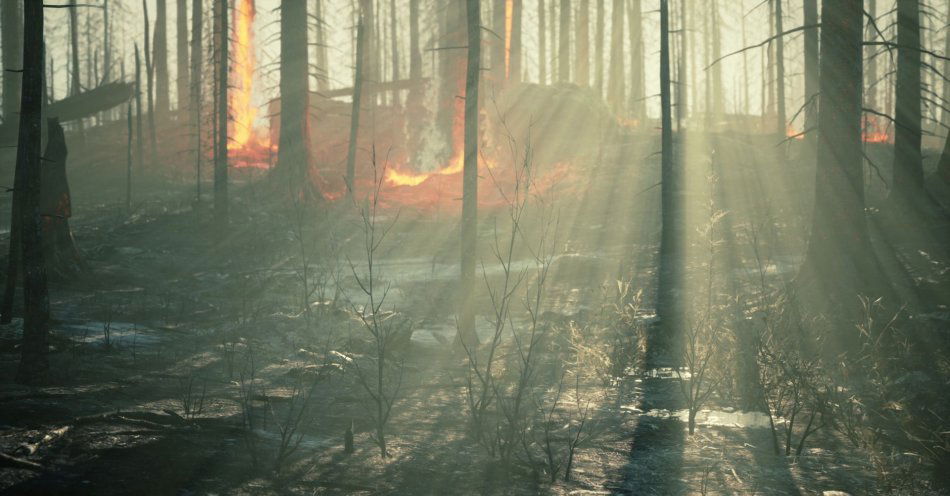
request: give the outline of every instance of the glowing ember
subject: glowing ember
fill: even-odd
[[[869,143],[892,143],[892,138],[888,130],[888,125],[882,124],[880,119],[875,115],[865,115],[863,121],[863,129],[862,134],[864,142]]]
[[[791,139],[804,140],[805,134],[799,131],[789,124],[786,128],[786,137]]]
[[[231,122],[228,149],[235,166],[268,167],[272,153],[269,137],[254,127],[258,111],[252,100],[255,67],[253,22],[256,14],[254,0],[238,0],[234,10],[234,38],[232,42],[232,74],[234,74],[228,94]]]

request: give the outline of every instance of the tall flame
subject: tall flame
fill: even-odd
[[[510,79],[511,40],[513,24],[513,14],[514,0],[506,0],[505,5],[505,71],[506,79]]]
[[[256,62],[253,49],[253,22],[255,15],[255,9],[254,0],[238,0],[234,10],[234,39],[232,43],[232,70],[235,77],[233,82],[234,86],[229,92],[229,106],[233,121],[229,149],[236,150],[245,148],[256,137],[253,128],[258,109],[252,103],[253,80]]]

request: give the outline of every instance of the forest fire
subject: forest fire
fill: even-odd
[[[866,115],[863,119],[863,126],[862,135],[864,143],[892,143],[893,141],[892,137],[888,131],[888,125],[882,123],[878,116],[872,115]]]
[[[228,145],[229,155],[235,167],[247,167],[268,168],[274,151],[267,134],[254,127],[258,111],[252,100],[256,62],[254,51],[254,40],[253,23],[256,14],[254,0],[239,0],[234,10],[234,37],[232,43],[232,87],[228,92],[229,110],[231,117],[230,141]]]

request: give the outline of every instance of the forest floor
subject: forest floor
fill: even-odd
[[[435,218],[431,211],[404,211],[380,254],[381,277],[392,283],[392,302],[415,326],[408,348],[400,350],[404,373],[388,431],[389,458],[382,458],[374,440],[369,401],[351,368],[365,348],[365,331],[353,318],[359,288],[347,276],[359,259],[359,218],[336,205],[305,211],[306,225],[264,200],[268,192],[239,182],[235,187],[230,234],[224,242],[215,236],[208,208],[191,204],[191,187],[158,180],[142,183],[132,216],[122,209],[121,168],[78,163],[71,169],[74,203],[73,229],[88,266],[81,278],[51,283],[53,321],[51,386],[29,388],[13,384],[21,320],[0,329],[0,452],[9,456],[0,463],[0,493],[13,494],[816,494],[836,490],[856,494],[873,494],[875,478],[866,457],[829,428],[813,436],[801,457],[775,456],[764,415],[740,410],[719,391],[699,415],[697,433],[686,434],[678,376],[667,371],[646,371],[636,355],[615,383],[569,385],[571,403],[591,405],[585,419],[590,438],[577,449],[570,480],[549,481],[542,458],[535,467],[500,462],[473,440],[467,416],[465,359],[451,343],[457,228],[451,212]],[[557,362],[571,345],[570,329],[582,328],[609,313],[619,279],[644,292],[634,317],[640,328],[650,325],[658,238],[658,171],[654,137],[628,136],[599,151],[603,161],[580,164],[582,185],[561,198],[563,238],[553,263],[543,324],[553,330],[541,362]],[[720,146],[718,156],[693,157],[702,171],[726,163],[736,168],[719,179],[730,187],[774,189],[775,184],[740,184],[769,175],[742,172],[758,166],[783,174],[769,148],[735,141]],[[769,211],[782,218],[808,191],[783,191],[789,199],[766,205],[767,193],[724,208],[745,213]],[[796,262],[802,246],[784,240],[771,243],[769,277],[782,278]],[[541,367],[538,388],[559,391],[558,374]],[[292,429],[294,450],[281,460],[282,433]],[[770,218],[736,217],[733,232]],[[487,284],[500,281],[496,263],[482,267]],[[355,452],[344,453],[344,432],[353,425]],[[489,319],[479,317],[480,333],[491,333]],[[480,315],[490,315],[487,297],[482,295]],[[716,189],[706,186],[699,204],[703,205]],[[306,408],[306,421],[294,423],[294,414]],[[515,257],[531,266],[527,250]],[[645,166],[631,171],[632,156]],[[567,418],[568,432],[578,418]],[[751,256],[745,245],[739,259]],[[628,328],[631,343],[639,337]]]

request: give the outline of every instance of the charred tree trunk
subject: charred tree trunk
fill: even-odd
[[[157,138],[155,120],[154,90],[153,86],[154,76],[154,66],[151,55],[150,28],[148,9],[146,0],[143,0],[144,21],[145,27],[144,52],[146,72],[147,107],[149,131],[150,156],[152,165],[156,164],[157,158]]]
[[[43,258],[42,231],[43,220],[40,213],[41,162],[41,118],[45,69],[43,4],[39,1],[25,1],[24,9],[23,71],[16,167],[14,183],[20,194],[18,199],[22,242],[20,253],[24,278],[24,319],[21,358],[16,378],[19,383],[38,383],[45,380],[49,369],[48,355],[49,305],[46,265]]]
[[[201,116],[202,96],[202,45],[203,11],[202,0],[192,0],[192,15],[191,64],[191,75],[190,79],[191,89],[190,94],[191,100],[192,128],[194,135],[194,149],[196,184],[196,201],[201,202],[201,173],[202,151],[202,120]]]
[[[227,154],[228,136],[228,98],[229,64],[228,5],[227,0],[215,0],[216,12],[218,18],[217,47],[217,92],[215,113],[217,124],[215,152],[214,177],[214,215],[216,227],[222,231],[226,229],[229,221],[228,181],[228,158]],[[282,136],[286,130],[282,128],[281,132]]]
[[[878,296],[880,269],[872,250],[865,214],[862,139],[862,52],[863,4],[861,0],[839,0],[822,2],[820,48],[818,138],[815,202],[811,233],[804,263],[796,281],[802,295],[814,295],[815,303],[830,307],[854,307],[854,294]]]
[[[643,39],[642,8],[641,0],[631,0],[629,16],[629,34],[631,50],[630,57],[632,78],[630,96],[630,111],[633,118],[642,123],[645,118],[645,72]]]
[[[605,0],[597,0],[596,9],[597,7],[596,18],[595,45],[595,60],[594,69],[595,73],[594,82],[596,88],[599,96],[603,97],[604,85],[604,56],[605,4]]]
[[[548,57],[546,49],[546,22],[545,15],[546,13],[545,0],[538,0],[538,23],[539,77],[539,84],[546,84],[547,80],[547,67]]]
[[[42,220],[42,239],[43,257],[48,271],[62,277],[74,276],[85,266],[76,247],[69,223],[71,215],[71,199],[66,170],[66,161],[68,154],[63,128],[54,117],[48,121],[48,140],[41,169],[41,185],[39,199],[39,209]]]
[[[897,60],[894,155],[892,187],[890,197],[902,206],[910,206],[918,201],[924,196],[921,145],[921,107],[920,8],[918,0],[897,0]]]
[[[356,66],[354,73],[353,96],[351,110],[351,121],[346,168],[346,193],[349,198],[355,196],[355,167],[359,126],[360,110],[362,95],[362,83],[363,55],[365,39],[364,32],[363,20],[361,17],[357,26]]]
[[[624,0],[613,0],[611,16],[612,23],[611,36],[610,62],[607,89],[607,102],[617,111],[623,108],[625,102],[623,77],[624,79],[623,45],[623,8]]]
[[[475,279],[475,269],[477,253],[477,193],[478,165],[478,93],[480,74],[480,49],[481,41],[480,0],[466,0],[468,49],[464,107],[465,111],[464,136],[463,197],[461,225],[461,265],[458,318],[458,339],[466,346],[471,347],[479,343],[475,328],[475,310],[474,305]]]
[[[682,217],[680,209],[682,200],[681,179],[674,158],[672,130],[672,119],[670,77],[669,18],[668,0],[660,0],[660,35],[661,39],[660,62],[661,130],[661,195],[662,221],[657,311],[661,324],[660,334],[654,333],[649,346],[655,367],[660,364],[657,360],[662,360],[664,354],[669,352],[676,335],[680,332],[683,319],[680,292],[682,283],[683,247]]]
[[[188,11],[187,0],[176,0],[176,65],[177,69],[176,82],[178,109],[183,110],[191,101],[189,93],[191,87],[190,82],[189,65],[188,22]]]
[[[819,28],[810,28],[804,31],[804,95],[806,102],[804,113],[804,131],[807,132],[805,142],[809,161],[813,160],[817,143],[817,134],[815,128],[817,124],[818,108],[819,74],[819,45],[818,40]],[[804,26],[816,25],[818,21],[818,0],[803,0]]]
[[[19,0],[5,0],[0,3],[0,43],[2,43],[2,76],[3,86],[2,115],[4,121],[13,122],[16,118],[19,108],[21,73],[15,71],[22,69],[22,41],[23,31],[21,5]]]
[[[309,195],[309,134],[308,115],[309,103],[307,53],[307,15],[306,2],[298,0],[283,0],[280,9],[280,94],[281,98],[280,117],[280,132],[277,168],[290,177],[294,188],[300,188],[296,193]]]
[[[562,83],[570,82],[571,71],[570,60],[570,37],[571,15],[571,0],[560,0],[559,24],[558,43],[559,41],[558,66],[558,81]]]
[[[153,45],[153,60],[155,79],[155,110],[161,118],[166,116],[170,108],[168,64],[167,32],[166,0],[156,0],[156,14]]]
[[[414,81],[413,89],[410,92],[410,101],[421,102],[422,93],[420,81],[422,77],[422,54],[420,50],[420,28],[419,23],[420,19],[419,4],[420,0],[409,0],[409,7],[410,37],[410,79]],[[412,93],[415,92],[415,97]]]
[[[590,73],[589,24],[590,0],[580,0],[576,22],[575,45],[575,83],[582,87],[586,87],[590,85]]]

